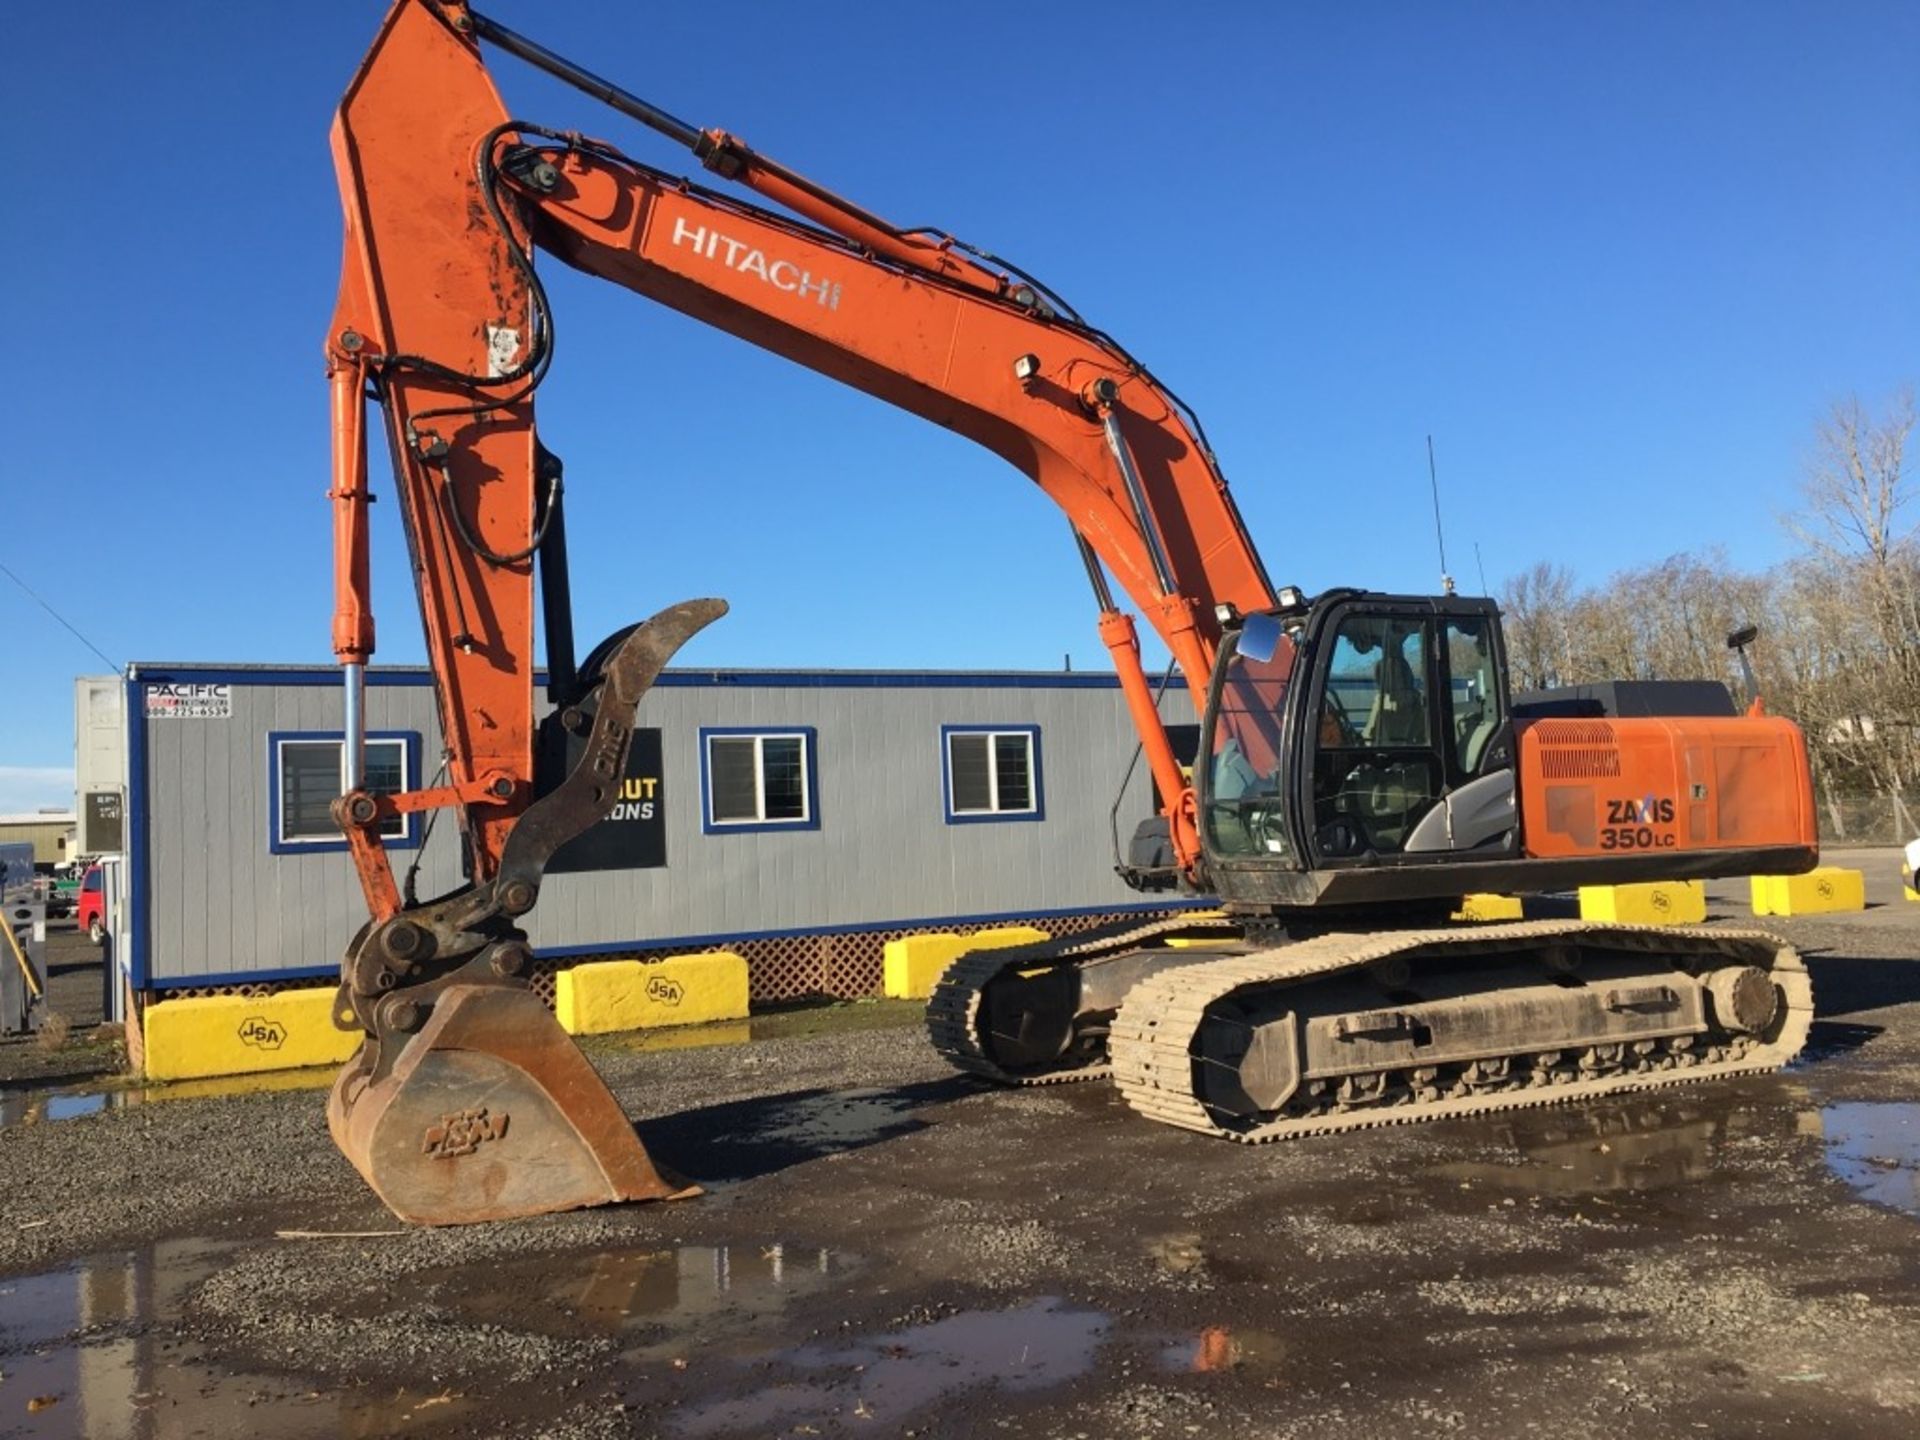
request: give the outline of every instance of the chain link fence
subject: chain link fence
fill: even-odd
[[[1881,846],[1903,846],[1920,836],[1920,819],[1916,815],[1920,801],[1895,794],[1826,793],[1815,796],[1823,845]]]

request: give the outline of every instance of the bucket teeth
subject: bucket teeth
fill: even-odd
[[[577,1046],[532,992],[517,987],[454,983],[435,996],[431,1014],[416,1035],[386,1040],[404,1046],[385,1076],[370,1083],[353,1064],[342,1072],[328,1101],[328,1125],[337,1145],[396,1216],[412,1223],[439,1225],[507,1219],[623,1201],[676,1198],[699,1192],[655,1165],[616,1100]]]

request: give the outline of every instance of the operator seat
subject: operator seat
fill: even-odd
[[[1419,692],[1412,669],[1394,638],[1390,635],[1382,646],[1382,656],[1375,666],[1375,693],[1363,735],[1368,745],[1381,748],[1425,745],[1428,738],[1424,702]]]

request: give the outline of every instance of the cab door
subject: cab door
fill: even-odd
[[[1440,861],[1468,848],[1490,859],[1514,853],[1511,742],[1496,617],[1488,602],[1469,602],[1457,612],[1444,601],[1371,598],[1339,605],[1316,627],[1314,681],[1307,711],[1300,798],[1313,868]]]
[[[1412,828],[1405,847],[1408,854],[1473,852],[1476,858],[1505,858],[1518,854],[1515,749],[1497,615],[1493,613],[1442,613],[1436,615],[1437,655],[1443,675],[1440,709],[1446,789],[1440,801]]]

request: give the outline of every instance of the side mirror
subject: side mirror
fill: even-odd
[[[1284,632],[1280,621],[1270,614],[1256,613],[1246,617],[1239,635],[1237,653],[1251,661],[1264,664],[1273,660]]]

